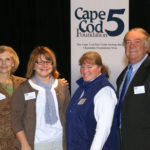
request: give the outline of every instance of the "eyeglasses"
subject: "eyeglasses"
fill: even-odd
[[[39,65],[44,65],[44,64],[48,65],[52,65],[53,63],[50,61],[36,61],[35,63]]]

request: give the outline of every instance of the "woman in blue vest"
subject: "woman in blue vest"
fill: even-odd
[[[101,57],[98,53],[93,51],[89,51],[82,55],[79,61],[80,68],[80,72],[82,77],[78,81],[77,79],[78,88],[74,94],[67,109],[66,116],[67,120],[66,121],[67,150],[119,150],[119,135],[118,130],[115,110],[117,102],[115,91],[113,87],[107,79],[108,75],[107,69],[102,63]]]

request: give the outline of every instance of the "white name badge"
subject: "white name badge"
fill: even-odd
[[[37,98],[36,97],[36,96],[35,92],[28,92],[30,93],[25,93],[24,96],[25,96],[25,100],[29,100]]]
[[[78,105],[81,105],[85,103],[86,99],[87,98],[82,98],[78,103]]]
[[[6,99],[6,96],[4,94],[0,93],[0,100]]]
[[[141,94],[145,93],[145,86],[138,86],[134,87],[134,94]]]

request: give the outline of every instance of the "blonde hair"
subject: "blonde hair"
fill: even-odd
[[[1,46],[0,47],[0,54],[1,54],[5,52],[9,52],[11,54],[14,64],[14,65],[11,69],[11,73],[14,73],[17,69],[19,65],[19,58],[17,54],[13,48],[9,46],[3,45]]]
[[[96,64],[97,66],[101,66],[101,72],[106,74],[106,77],[109,78],[108,69],[102,62],[101,56],[99,55],[100,54],[94,51],[90,51],[85,53],[84,53],[79,60],[79,63],[80,67],[83,63],[87,62],[86,63],[92,64]]]
[[[47,47],[45,46],[39,46],[35,48],[34,48],[30,55],[29,62],[28,60],[27,70],[26,77],[28,78],[32,78],[34,76],[35,72],[34,67],[35,67],[35,63],[36,63],[39,56],[44,55],[46,59],[52,61],[53,69],[52,74],[55,79],[59,77],[59,72],[57,70],[56,58],[54,52]]]

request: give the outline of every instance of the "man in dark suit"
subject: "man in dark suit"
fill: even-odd
[[[132,68],[132,72],[130,80],[125,91],[125,95],[126,96],[122,97],[122,92],[128,71],[129,65],[125,68],[119,76],[117,80],[117,94],[119,99],[118,116],[118,121],[120,130],[121,146],[121,150],[150,150],[150,57],[148,53],[149,45],[149,34],[144,29],[140,28],[133,28],[126,34],[124,39],[125,49],[125,53],[128,59],[128,63],[131,64]]]

